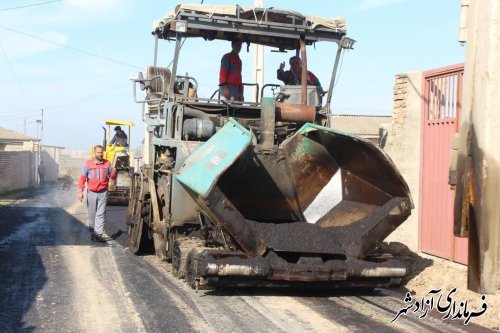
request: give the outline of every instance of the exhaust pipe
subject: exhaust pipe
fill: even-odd
[[[263,149],[272,149],[274,146],[275,122],[276,114],[274,99],[267,97],[262,98],[261,109],[260,134],[260,144]]]
[[[102,128],[104,131],[103,145],[104,149],[106,149],[107,143],[107,138],[106,140],[107,134],[107,132],[105,127],[103,125]]]

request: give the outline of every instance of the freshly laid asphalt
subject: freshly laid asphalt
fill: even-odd
[[[169,265],[152,256],[136,256],[127,250],[127,232],[124,220],[126,207],[108,207],[106,232],[116,239],[106,243],[91,242],[86,225],[86,207],[77,201],[75,188],[65,191],[55,186],[30,192],[0,197],[0,332],[401,332],[489,332],[489,330],[473,324],[465,325],[458,321],[444,321],[434,314],[420,320],[415,316],[405,316],[390,324],[391,320],[403,306],[404,290],[379,290],[361,293],[352,291],[330,292],[299,290],[280,290],[232,289],[196,292],[169,273]]]

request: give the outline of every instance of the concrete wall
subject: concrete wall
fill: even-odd
[[[34,151],[38,149],[38,143],[35,141],[7,141],[9,142],[4,142],[0,143],[0,151]]]
[[[7,143],[2,145],[2,151],[22,151],[26,149],[23,149],[23,143],[21,142],[19,143],[10,143],[12,144]]]
[[[71,176],[74,180],[79,179],[81,174],[83,166],[85,162],[86,158],[80,156],[62,155],[60,157],[59,172],[59,176],[67,175]]]
[[[469,288],[479,292],[493,293],[500,288],[500,151],[499,147],[500,138],[500,2],[496,0],[470,0],[466,17],[466,41],[467,48],[465,65],[462,107],[462,116],[460,122],[460,143],[457,176],[457,198],[461,198],[465,186],[463,181],[465,163],[470,156],[472,164],[472,189],[474,200],[470,208],[471,214],[469,221]],[[461,201],[456,201],[455,218],[460,220],[461,210]]]
[[[42,146],[41,157],[41,161],[44,161],[46,168],[47,172],[45,180],[49,182],[54,182],[58,179],[60,171],[60,155],[64,148],[52,146]]]
[[[20,151],[0,151],[0,193],[27,188],[34,187],[36,179],[35,177],[36,167],[36,152]]]
[[[422,117],[422,72],[409,72],[396,75],[395,80],[393,103],[393,120],[392,124],[386,127],[388,133],[384,150],[391,158],[398,168],[409,185],[415,207],[410,217],[385,240],[388,241],[394,241],[403,243],[408,246],[410,250],[417,252],[419,247],[419,204],[420,182],[421,141]]]

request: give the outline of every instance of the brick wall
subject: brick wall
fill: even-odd
[[[36,155],[36,153],[25,151],[0,151],[0,193],[21,189],[29,188],[35,186]]]
[[[388,133],[384,151],[390,156],[408,184],[411,192],[413,201],[415,206],[410,217],[388,237],[387,241],[394,241],[403,243],[409,247],[412,251],[418,251],[419,223],[419,209],[421,142],[422,106],[422,72],[409,72],[396,75],[395,80],[393,99],[393,120],[392,124],[386,127]]]
[[[397,130],[400,131],[404,124],[406,116],[407,108],[406,100],[408,92],[408,85],[409,83],[407,74],[398,74],[395,78],[395,83],[393,93],[393,117],[394,123],[393,130]]]

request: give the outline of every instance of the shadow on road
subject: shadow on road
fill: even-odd
[[[58,258],[54,247],[63,245],[78,246],[107,246],[95,243],[91,244],[87,228],[78,220],[61,208],[9,206],[0,206],[0,282],[0,297],[2,301],[0,307],[0,332],[31,332],[44,329],[40,327],[26,326],[26,322],[38,322],[43,323],[43,315],[36,311],[37,306],[49,310],[54,303],[54,299],[48,296],[41,297],[39,293],[48,281],[46,265],[56,265]]]
[[[318,298],[324,298],[346,296],[378,296],[382,297],[387,296],[378,289],[345,288],[341,289],[311,289],[311,286],[301,288],[292,287],[272,288],[258,288],[250,287],[246,288],[238,287],[226,287],[208,291],[204,295],[217,296],[223,296],[227,297],[234,296],[285,296],[301,298],[302,297],[307,298],[311,297]]]
[[[425,258],[410,250],[407,246],[402,243],[398,242],[382,242],[377,249],[381,253],[387,253],[391,255],[396,259],[404,263],[407,270],[407,274],[402,281],[402,285],[406,285],[406,284],[417,276],[427,268],[433,264],[433,260],[431,259]]]

